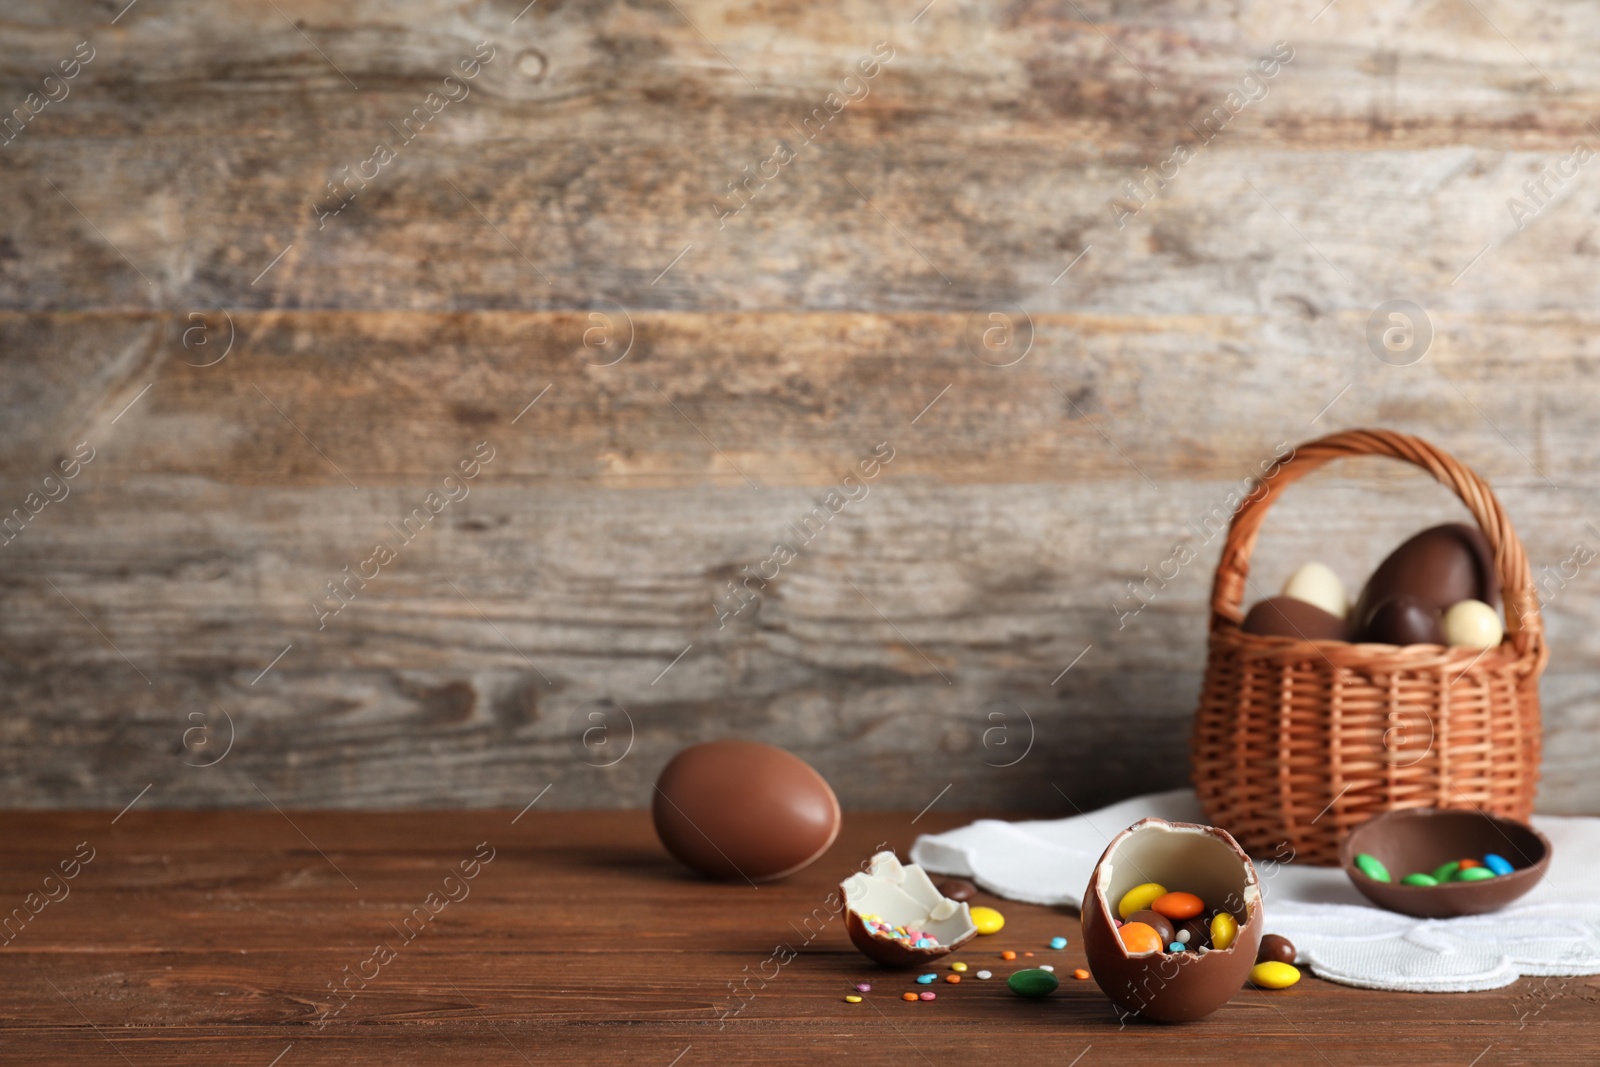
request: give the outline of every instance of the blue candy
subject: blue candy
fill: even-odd
[[[1185,951],[1186,947],[1184,943],[1174,941],[1169,946],[1169,952],[1177,953]]]
[[[1503,857],[1497,854],[1489,854],[1484,857],[1484,864],[1497,875],[1507,875],[1513,873],[1514,869],[1513,865]]]
[[[924,948],[931,947],[931,943],[927,939],[924,938],[916,940],[915,947],[920,948]]]
[[[931,984],[935,981],[937,977],[936,974],[930,973],[917,976],[916,981],[917,983],[926,985]]]
[[[1049,943],[1049,947],[1057,950],[1064,949],[1068,943],[1067,938],[1059,936],[1051,938]]]

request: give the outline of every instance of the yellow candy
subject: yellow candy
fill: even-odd
[[[1219,912],[1212,920],[1210,927],[1212,942],[1215,949],[1224,950],[1229,948],[1237,937],[1238,929],[1238,924],[1232,915],[1226,912]]]
[[[991,935],[1000,931],[1004,925],[1005,920],[1002,914],[994,909],[980,906],[971,908],[969,913],[979,935]]]
[[[968,970],[968,966],[963,962],[955,962],[950,965],[950,970],[960,973],[964,973]]]
[[[1118,905],[1119,917],[1125,920],[1134,912],[1146,909],[1158,898],[1166,895],[1168,891],[1164,886],[1153,882],[1136,886],[1123,895]]]
[[[1282,989],[1291,986],[1300,980],[1301,972],[1292,965],[1275,961],[1270,961],[1256,964],[1249,973],[1249,981],[1259,987],[1269,989]]]
[[[862,1002],[863,998],[858,995],[848,995],[844,998],[847,1003],[857,1004]]]

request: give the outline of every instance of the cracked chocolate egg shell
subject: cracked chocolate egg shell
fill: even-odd
[[[977,933],[968,904],[942,896],[920,866],[901,863],[891,850],[874,854],[866,870],[853,874],[841,884],[845,905],[846,926],[851,940],[861,952],[882,965],[897,967],[920,966],[941,958],[972,939]],[[875,915],[892,927],[900,927],[931,935],[938,943],[920,949],[904,940],[873,933],[866,920]]]
[[[1083,942],[1090,970],[1102,990],[1129,1017],[1162,1022],[1186,1022],[1205,1018],[1242,988],[1255,959],[1263,924],[1259,883],[1254,865],[1231,836],[1220,828],[1146,818],[1113,838],[1096,867],[1084,895],[1082,911]],[[1129,954],[1114,925],[1119,901],[1129,889],[1150,882],[1199,896],[1207,907],[1230,911],[1239,921],[1238,935],[1228,949],[1209,948],[1199,952]]]

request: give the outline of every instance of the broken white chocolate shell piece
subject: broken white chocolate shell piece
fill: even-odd
[[[970,940],[977,932],[967,904],[940,895],[921,866],[902,864],[892,851],[882,851],[873,856],[866,871],[854,873],[842,883],[847,928],[854,945],[867,956],[884,965],[905,967],[922,965],[946,955]],[[868,921],[874,917],[890,929],[875,932]],[[892,935],[895,928],[924,935],[920,938]],[[918,939],[930,942],[917,948]]]

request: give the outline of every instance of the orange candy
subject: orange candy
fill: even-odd
[[[919,1000],[918,994],[913,992],[907,992],[902,994],[902,1000],[910,1002],[915,1002]]]
[[[1004,960],[1016,960],[1016,955],[1015,951],[1007,950],[1001,953],[1001,958]]]
[[[1078,980],[1087,980],[1090,976],[1090,972],[1085,969],[1080,968],[1073,971],[1073,977]]]
[[[1165,947],[1162,943],[1159,934],[1153,927],[1141,922],[1128,922],[1118,929],[1118,933],[1125,947],[1130,954],[1137,954],[1162,951]]]
[[[1473,859],[1462,859],[1459,864],[1458,870],[1464,870],[1484,866],[1479,860]]]
[[[1150,907],[1159,914],[1174,921],[1186,920],[1197,916],[1204,908],[1204,903],[1200,897],[1186,892],[1169,892],[1153,901]]]
[[[951,974],[946,976],[945,981],[951,984],[959,984],[961,980],[961,976],[958,974]]]

